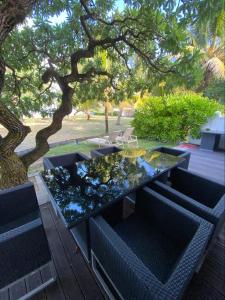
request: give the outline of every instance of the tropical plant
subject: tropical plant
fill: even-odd
[[[224,5],[224,1],[220,1],[208,1],[208,3],[205,1],[205,5],[204,12],[208,8],[210,9],[209,5],[215,5],[214,12],[206,18],[206,16],[203,16],[196,22],[190,27],[191,39],[191,46],[196,49],[198,49],[201,55],[201,66],[204,73],[203,79],[197,89],[197,91],[204,91],[208,86],[212,80],[217,79],[225,79],[225,56],[224,49],[225,43],[224,28],[225,16]]]
[[[169,95],[160,97],[154,96],[146,97],[140,100],[137,104],[135,117],[133,121],[133,125],[136,133],[139,137],[152,139],[164,142],[172,142],[185,141],[189,135],[196,138],[200,136],[200,129],[203,124],[205,124],[208,118],[213,116],[217,110],[221,110],[224,108],[217,102],[192,92],[186,92],[184,93],[171,94]]]

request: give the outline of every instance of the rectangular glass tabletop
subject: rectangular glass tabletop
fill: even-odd
[[[144,149],[128,149],[116,153],[79,162],[67,167],[58,167],[43,172],[42,177],[48,188],[58,211],[67,228],[71,228],[80,222],[91,216],[95,215],[108,206],[122,198],[156,178],[163,173],[177,166],[185,160],[179,157],[155,151],[148,151]]]

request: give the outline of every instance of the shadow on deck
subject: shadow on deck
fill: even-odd
[[[44,224],[58,277],[57,282],[41,293],[32,298],[34,300],[62,300],[66,299],[71,300],[87,299],[94,300],[98,300],[105,299],[99,288],[91,271],[82,257],[81,253],[77,252],[76,244],[67,230],[63,225],[58,217],[56,217],[50,203],[43,203],[47,201],[47,196],[37,178],[36,185],[36,189],[41,206],[41,212]],[[216,242],[213,248],[207,257],[199,273],[195,274],[189,286],[183,299],[186,300],[201,300],[205,299],[220,300],[225,300],[225,226],[220,233]],[[191,149],[192,154],[190,164],[190,170],[194,171],[211,179],[218,182],[224,183],[224,170],[225,166],[224,157],[224,153],[218,153],[201,150]]]

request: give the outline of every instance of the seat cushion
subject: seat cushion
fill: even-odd
[[[162,283],[165,283],[176,265],[176,263],[183,252],[185,247],[184,245],[161,232],[157,227],[157,224],[152,224],[146,219],[136,214],[133,214],[123,221],[117,224],[114,229],[118,234],[137,256],[151,271]]]
[[[4,287],[34,271],[40,267],[44,265],[51,260],[51,257],[45,233],[42,224],[40,224],[30,230],[22,232],[18,234],[11,238],[7,238],[0,243],[0,268],[1,272],[0,281],[0,289]]]

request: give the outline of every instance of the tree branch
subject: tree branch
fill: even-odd
[[[42,77],[44,83],[52,82],[52,78],[56,80],[62,92],[62,100],[60,105],[58,109],[54,112],[51,124],[47,127],[39,131],[36,135],[36,147],[26,154],[21,157],[21,159],[24,164],[26,168],[46,153],[49,149],[48,138],[52,135],[59,131],[62,127],[62,122],[65,116],[71,113],[72,109],[72,101],[74,90],[68,84],[62,76],[56,71],[52,65],[50,65],[50,68],[46,70]]]
[[[1,46],[8,35],[16,25],[23,22],[26,16],[27,16],[35,2],[37,2],[37,0],[17,0],[19,1],[7,0],[0,8],[0,48]]]
[[[97,16],[97,14],[91,12],[87,5],[85,0],[80,0],[80,2],[84,9],[87,15],[87,18],[91,18],[92,19],[100,22],[104,24],[104,25],[113,26],[113,25],[126,23],[128,21],[133,21],[138,22],[138,18],[130,17],[126,17],[122,19],[113,19],[113,20],[109,22]]]
[[[30,11],[36,0],[20,0],[16,1],[10,0],[5,2],[0,8],[0,95],[3,89],[5,76],[6,67],[10,68],[5,64],[4,59],[1,54],[1,49],[2,45],[6,38],[16,25],[24,21],[25,18]],[[5,157],[12,155],[17,146],[23,141],[26,136],[30,131],[30,129],[28,126],[24,126],[16,116],[0,101],[0,123],[8,130],[8,134],[3,138],[1,136],[0,143],[0,156]],[[16,75],[15,70],[11,69],[12,73],[13,71],[14,80],[16,80]],[[15,86],[17,86],[17,82],[15,82]]]

